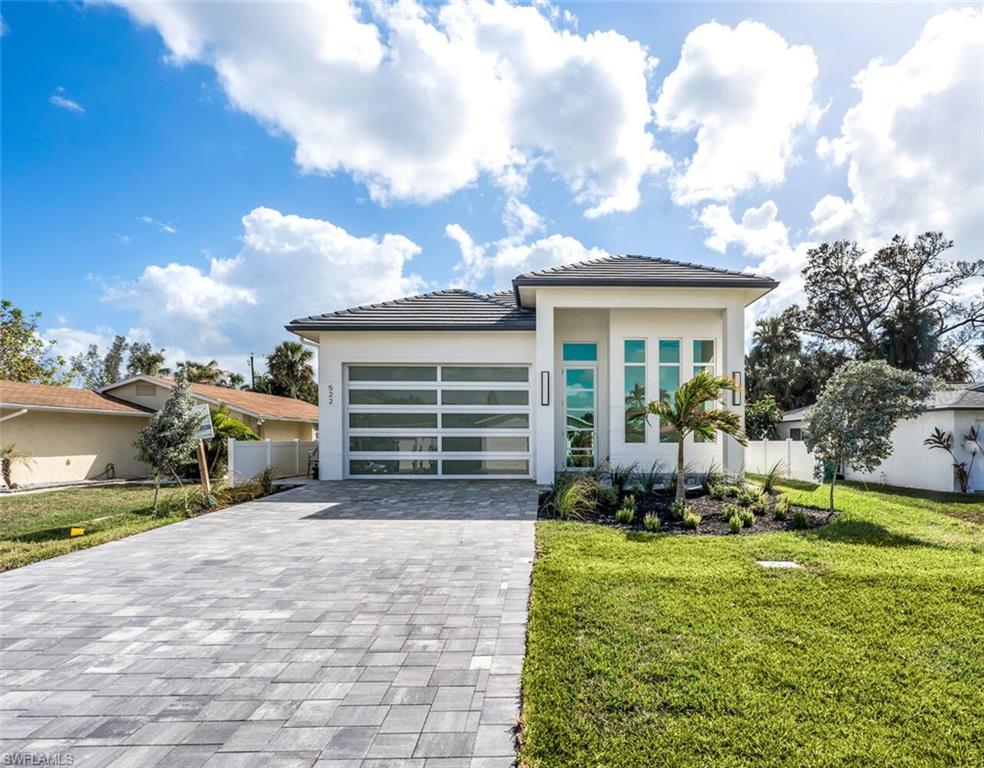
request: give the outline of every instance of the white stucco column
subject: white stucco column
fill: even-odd
[[[539,298],[536,310],[536,336],[534,382],[535,400],[533,404],[533,427],[535,474],[536,481],[541,484],[549,484],[553,482],[555,470],[555,403],[558,387],[555,377],[554,362],[555,358],[554,339],[554,305],[545,298]],[[542,390],[545,371],[549,380],[549,386],[546,392]]]
[[[342,361],[333,354],[329,337],[325,334],[320,334],[318,360],[319,406],[319,480],[341,480],[344,476],[344,439],[342,396]]]
[[[732,393],[726,393],[726,408],[738,413],[744,424],[745,380],[744,368],[745,348],[745,310],[743,301],[731,301],[723,312],[724,340],[723,375],[731,377],[735,372],[739,372],[742,387],[741,398],[742,405],[734,405]],[[744,447],[731,437],[725,437],[723,448],[723,466],[726,472],[740,472],[744,465]]]

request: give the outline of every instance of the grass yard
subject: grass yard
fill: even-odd
[[[84,488],[25,495],[0,497],[0,572],[75,550],[90,547],[184,519],[183,513],[157,517],[152,514],[153,487],[131,485]],[[179,509],[182,492],[173,488],[161,488],[162,505],[172,498]],[[68,535],[71,526],[85,527],[85,534],[74,538]]]
[[[984,501],[945,494],[919,495],[885,489],[866,490],[848,485],[837,489],[838,519],[814,531],[715,537],[630,535],[605,527],[552,521],[539,521],[527,653],[523,676],[524,738],[521,757],[528,768],[649,768],[653,766],[734,766],[822,768],[826,766],[984,766],[984,526],[967,520],[984,521]],[[794,503],[825,507],[826,490],[801,482],[783,486]],[[806,567],[798,571],[762,571],[755,559],[793,559]]]

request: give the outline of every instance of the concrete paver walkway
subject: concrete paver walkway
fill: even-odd
[[[0,629],[0,755],[46,757],[54,764],[70,755],[74,766],[179,766],[184,767],[320,766],[324,768],[496,768],[514,763],[513,729],[518,709],[537,491],[532,483],[415,481],[319,483],[1,575],[3,619]]]

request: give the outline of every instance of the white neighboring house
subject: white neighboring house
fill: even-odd
[[[653,423],[634,429],[626,420],[627,400],[642,403],[668,394],[701,369],[744,380],[745,308],[778,285],[767,277],[642,256],[615,256],[516,276],[510,291],[482,294],[453,289],[294,320],[285,328],[319,345],[320,429],[320,477],[324,480],[361,477],[530,478],[546,484],[564,467],[590,468],[609,458],[613,463],[676,466],[676,444]],[[714,442],[688,443],[685,456],[696,473],[714,463],[736,472],[743,464],[743,448],[733,439],[720,437]],[[727,396],[726,406],[743,416],[741,393]]]
[[[982,431],[981,443],[984,443],[984,383],[949,384],[949,388],[935,392],[927,410],[917,418],[901,422],[892,434],[893,454],[872,473],[858,472],[848,469],[845,474],[846,479],[911,488],[940,491],[960,491],[959,486],[954,476],[952,459],[943,450],[926,448],[922,443],[937,427],[953,435],[954,451],[958,460],[970,465],[974,449],[979,453],[973,461],[969,490],[984,491],[984,456],[980,456],[980,448],[966,441],[965,437],[973,426]],[[801,440],[804,423],[811,407],[807,406],[786,412],[777,430],[781,439]]]

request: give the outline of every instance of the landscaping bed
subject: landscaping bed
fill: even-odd
[[[735,478],[715,477],[698,488],[689,488],[684,505],[675,503],[673,491],[665,488],[648,489],[632,483],[631,474],[622,475],[615,469],[591,474],[569,475],[558,478],[552,490],[540,495],[539,514],[540,519],[565,519],[617,528],[627,531],[673,534],[704,535],[733,535],[816,528],[829,522],[832,517],[828,511],[792,503],[775,489],[776,477],[767,478],[762,484],[744,482]],[[731,521],[736,517],[741,525]]]

